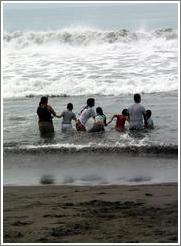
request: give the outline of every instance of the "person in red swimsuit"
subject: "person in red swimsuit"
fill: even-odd
[[[126,119],[128,122],[128,111],[127,109],[123,109],[122,113],[121,115],[117,114],[118,115],[113,115],[113,116],[109,122],[106,124],[110,124],[113,120],[115,117],[116,119],[116,124],[115,128],[117,131],[121,131],[125,129],[125,125]]]

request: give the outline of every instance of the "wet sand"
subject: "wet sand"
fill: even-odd
[[[59,186],[51,185],[45,186],[13,187],[4,187],[4,243],[177,243],[178,223],[177,219],[178,213],[178,209],[177,202],[178,200],[176,183],[168,184],[131,186],[97,186],[91,187],[81,186]]]

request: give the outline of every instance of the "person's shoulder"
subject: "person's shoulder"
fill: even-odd
[[[47,107],[48,109],[52,109],[52,106],[48,104]]]
[[[135,104],[132,104],[128,107],[128,111],[133,108]]]
[[[94,108],[93,107],[89,107],[88,110],[90,111],[94,111]]]
[[[89,112],[91,114],[95,115],[95,111],[94,108],[90,107],[89,107],[87,112]]]
[[[139,107],[144,110],[145,110],[145,108],[140,102]]]

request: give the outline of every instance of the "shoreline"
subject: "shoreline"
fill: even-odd
[[[176,243],[178,239],[178,221],[178,183],[160,183],[162,184],[144,185],[134,185],[130,186],[124,185],[98,186],[63,186],[57,185],[35,186],[4,186],[4,242],[9,243],[107,243]]]

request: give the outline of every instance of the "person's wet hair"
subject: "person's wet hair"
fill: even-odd
[[[68,103],[67,106],[68,111],[69,110],[73,110],[73,104],[72,103]]]
[[[151,110],[146,110],[146,116],[148,120],[150,118],[152,114]]]
[[[97,107],[96,109],[96,113],[99,115],[104,115],[103,112],[102,108],[101,107]]]
[[[93,98],[88,98],[87,101],[87,106],[92,107],[95,105],[95,99]]]
[[[41,99],[39,103],[39,106],[44,105],[48,103],[48,97],[43,96],[42,98],[41,96]]]
[[[139,94],[134,94],[134,99],[135,103],[140,103],[141,101],[141,95]]]
[[[127,116],[128,116],[128,109],[123,109],[122,111],[122,115]]]

